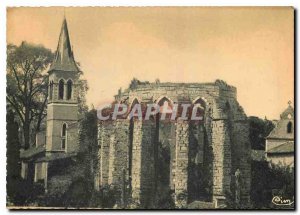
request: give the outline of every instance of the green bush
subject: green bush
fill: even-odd
[[[20,179],[16,181],[14,185],[15,185],[14,194],[10,196],[10,199],[9,199],[12,204],[16,206],[25,206],[36,205],[39,199],[44,193],[44,191],[43,184],[35,183],[33,183],[27,180]]]
[[[271,201],[274,196],[278,195],[284,198],[293,199],[294,197],[294,168],[282,167],[271,165],[267,162],[262,162],[252,161],[251,195],[251,199],[252,207],[256,209],[268,208],[272,208],[276,207]]]

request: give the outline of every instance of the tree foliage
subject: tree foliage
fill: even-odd
[[[7,181],[7,195],[9,199],[7,200],[12,201],[14,201],[15,193],[15,188],[17,183],[20,178],[20,165],[19,152],[20,144],[18,138],[18,125],[15,121],[14,113],[10,110],[7,111],[6,117],[7,139],[7,177],[6,175]]]
[[[6,98],[10,108],[14,111],[18,117],[19,124],[23,132],[23,145],[26,150],[30,145],[30,129],[37,131],[40,129],[42,121],[46,113],[48,79],[48,75],[46,74],[46,70],[52,61],[53,57],[53,53],[48,49],[40,45],[35,45],[24,42],[19,46],[11,45],[7,45],[7,94]]]
[[[260,150],[264,150],[265,148],[265,139],[274,128],[275,127],[272,121],[265,119],[263,120],[257,117],[252,116],[248,118],[249,124],[249,133],[251,144],[251,148],[253,149]]]
[[[295,193],[294,194],[295,189],[294,184],[295,183],[294,178],[294,168],[279,166],[272,165],[265,161],[264,162],[252,161],[251,168],[252,173],[251,174],[252,178],[251,179],[251,201],[254,209],[271,208],[276,208],[276,205],[272,204],[272,200],[273,196],[279,196],[285,199],[289,199],[293,200]],[[285,207],[281,206],[281,209]],[[292,205],[287,207],[293,207]]]
[[[83,79],[79,79],[79,91],[78,89],[79,94],[77,99],[78,103],[79,111],[80,114],[84,114],[84,113],[88,112],[88,107],[86,103],[86,94],[89,88],[88,85],[87,81]]]
[[[85,113],[83,118],[80,122],[80,131],[79,135],[80,147],[79,160],[77,161],[83,164],[85,171],[85,175],[93,181],[94,175],[94,170],[96,169],[97,165],[96,161],[97,159],[98,146],[97,139],[97,111],[94,109]]]

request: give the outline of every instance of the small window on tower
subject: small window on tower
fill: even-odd
[[[62,127],[62,131],[61,142],[61,149],[64,150],[66,149],[66,140],[67,142],[66,134],[66,130],[67,126],[65,122]]]
[[[292,133],[292,128],[293,130],[292,126],[292,122],[289,122],[287,125],[287,133]]]
[[[63,99],[64,97],[64,80],[61,79],[59,82],[59,90],[58,95],[59,93],[59,99]]]
[[[72,96],[72,81],[70,80],[68,80],[67,85],[67,100],[70,100]]]
[[[53,81],[51,81],[50,84],[49,95],[49,99],[52,100],[53,90]]]

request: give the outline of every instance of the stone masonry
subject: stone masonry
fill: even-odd
[[[251,180],[250,151],[250,145],[247,118],[242,108],[238,103],[236,97],[236,88],[228,85],[223,81],[219,80],[213,83],[140,83],[115,96],[115,103],[123,103],[129,106],[136,102],[145,105],[154,103],[159,104],[162,100],[167,101],[171,104],[177,104],[188,103],[192,105],[198,103],[204,106],[203,133],[199,141],[204,141],[199,149],[199,156],[203,154],[203,160],[195,164],[204,166],[204,175],[207,179],[205,183],[201,183],[204,178],[197,179],[206,192],[205,197],[217,207],[222,207],[229,195],[234,195],[234,174],[238,169],[241,173],[241,203],[245,208],[249,203],[249,197]],[[157,163],[158,155],[158,123],[155,118],[145,121],[135,120],[131,121],[127,118],[110,121],[100,121],[98,132],[99,149],[98,172],[99,188],[109,184],[121,188],[122,182],[122,175],[125,169],[127,183],[131,189],[127,197],[138,203],[141,208],[155,208],[159,197],[163,192],[159,186],[157,171],[159,167]],[[172,198],[177,208],[185,208],[190,202],[188,186],[199,182],[189,176],[190,167],[195,161],[191,158],[190,143],[191,130],[190,121],[176,119],[172,122],[175,126],[175,141],[169,143],[176,144],[169,147],[176,150],[170,161],[170,177],[169,188],[174,194]],[[131,139],[129,133],[132,132],[133,137]]]

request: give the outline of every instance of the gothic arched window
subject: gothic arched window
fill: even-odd
[[[289,122],[287,125],[287,133],[292,133],[292,128],[293,130],[292,126],[292,122]]]
[[[67,100],[70,100],[72,96],[72,81],[70,80],[68,80],[67,85]]]
[[[61,79],[59,82],[59,92],[58,90],[59,99],[63,99],[64,97],[64,80]]]
[[[52,100],[53,92],[53,81],[51,81],[50,84],[49,95],[49,99]]]
[[[66,149],[66,143],[67,139],[66,134],[67,125],[65,122],[62,127],[61,138],[61,149],[64,150]]]

